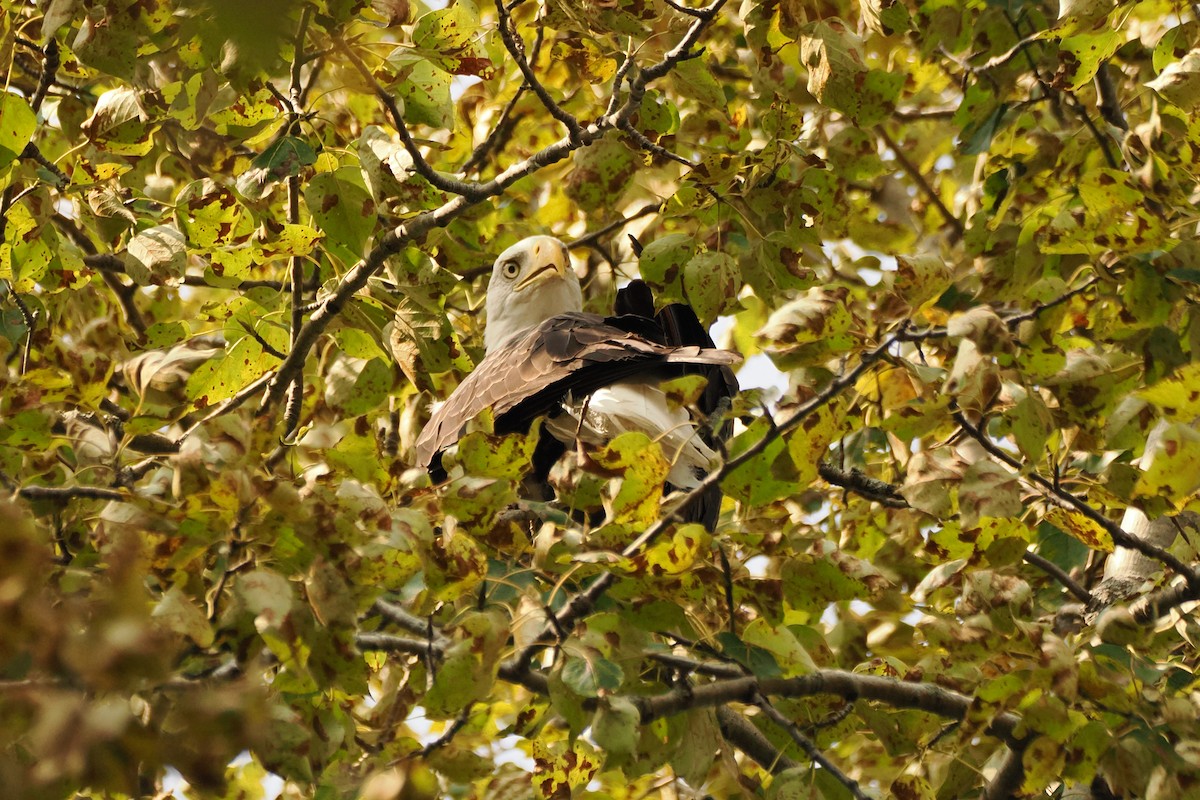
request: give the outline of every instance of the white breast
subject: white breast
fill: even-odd
[[[667,480],[676,487],[687,489],[695,487],[705,474],[718,464],[717,455],[699,436],[692,419],[684,408],[671,406],[664,392],[654,383],[633,380],[621,382],[598,390],[587,399],[567,398],[564,404],[567,413],[546,421],[546,428],[561,441],[572,447],[577,438],[587,443],[597,445],[606,443],[620,434],[630,431],[640,431],[659,442],[665,456],[672,466]]]

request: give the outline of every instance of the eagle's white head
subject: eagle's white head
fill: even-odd
[[[580,283],[572,267],[568,250],[565,244],[555,237],[540,235],[526,238],[505,250],[496,260],[487,292],[487,321],[484,338],[486,351],[491,353],[512,336],[559,314],[582,311],[583,304]]]

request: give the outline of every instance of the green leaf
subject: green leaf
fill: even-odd
[[[1173,376],[1138,392],[1138,396],[1154,404],[1167,418],[1189,421],[1200,416],[1200,393],[1197,389],[1200,384],[1200,363],[1193,363],[1180,368]]]
[[[716,638],[721,647],[721,652],[725,657],[733,659],[749,669],[758,678],[771,678],[780,677],[783,672],[773,654],[766,649],[746,643],[733,634],[727,631],[722,631]]]
[[[1152,65],[1155,72],[1162,72],[1168,65],[1181,59],[1187,54],[1192,44],[1200,33],[1200,21],[1190,20],[1166,30],[1155,45],[1153,50]]]
[[[810,363],[827,358],[829,354],[847,349],[856,342],[853,334],[854,320],[848,306],[848,292],[843,288],[828,289],[824,287],[813,287],[773,312],[756,335],[764,340],[764,349],[787,357],[788,364]]]
[[[639,257],[639,274],[655,291],[657,302],[663,303],[673,301],[681,302],[685,300],[683,288],[684,270],[693,257],[694,245],[694,238],[685,234],[675,233],[660,237],[645,245]]]
[[[255,615],[255,626],[260,632],[281,629],[292,611],[294,600],[293,592],[289,581],[283,576],[270,570],[260,568],[238,577],[235,584],[235,589],[249,612]]]
[[[1090,549],[1106,552],[1112,552],[1114,548],[1111,534],[1095,521],[1078,512],[1058,507],[1048,508],[1044,519],[1059,530],[1072,536],[1080,541]]]
[[[832,18],[808,26],[800,39],[800,59],[808,71],[808,89],[821,103],[844,113],[858,126],[866,127],[880,121],[889,114],[904,82],[904,75],[866,67],[861,52],[841,20]]]
[[[789,629],[783,626],[772,626],[761,618],[748,625],[742,635],[743,642],[749,647],[760,648],[771,655],[775,664],[780,668],[784,677],[791,677],[815,672],[818,668],[809,654]]]
[[[81,128],[91,143],[101,149],[116,155],[133,156],[142,156],[148,153],[153,146],[152,135],[159,126],[150,123],[149,116],[143,107],[140,94],[134,88],[120,87],[105,92],[99,97],[90,117],[82,123]]]
[[[187,636],[199,647],[204,648],[211,646],[214,640],[214,632],[204,612],[186,596],[180,587],[176,586],[168,590],[156,605],[151,615],[168,629],[176,633]]]
[[[339,404],[342,410],[347,416],[358,416],[376,408],[384,402],[390,391],[393,383],[392,366],[382,358],[372,358],[363,365],[356,378],[350,395]]]
[[[621,474],[615,493],[611,494],[607,504],[611,510],[612,521],[621,524],[648,524],[656,518],[665,480],[670,468],[659,446],[642,432],[626,432],[612,439],[607,446],[596,452],[592,457],[606,470]]]
[[[574,152],[573,168],[568,176],[565,189],[569,197],[586,210],[593,211],[616,205],[637,172],[639,163],[633,152],[616,136],[610,134],[588,148]]]
[[[422,702],[430,716],[436,719],[452,718],[471,704],[485,697],[492,684],[498,662],[489,665],[484,663],[477,654],[466,652],[446,659],[438,666],[431,687],[425,694]]]
[[[187,251],[184,236],[175,226],[170,224],[151,227],[139,232],[129,241],[124,260],[126,272],[135,283],[141,286],[155,285],[176,286],[182,282],[187,262]]]
[[[396,88],[397,96],[402,102],[406,118],[413,123],[425,124],[434,127],[445,127],[451,124],[453,119],[453,109],[450,93],[452,76],[429,61],[419,61],[407,70],[405,78]]]
[[[679,63],[673,74],[673,81],[681,94],[693,98],[702,105],[725,113],[727,106],[725,91],[714,77],[704,58],[692,58]]]
[[[240,194],[251,200],[259,200],[273,184],[288,177],[299,175],[302,169],[315,163],[317,154],[308,143],[301,139],[291,136],[284,136],[275,141],[251,162],[250,168],[238,176],[237,187]]]
[[[737,288],[740,283],[740,272],[736,261],[726,253],[708,251],[699,253],[689,260],[684,268],[684,292],[688,301],[696,312],[702,324],[709,325],[721,314],[727,312],[736,304]]]
[[[808,611],[820,612],[828,603],[864,598],[868,593],[862,582],[846,574],[833,559],[799,555],[790,559],[783,565],[780,575],[784,598],[792,607]]]
[[[1154,80],[1147,82],[1146,86],[1154,90],[1165,99],[1186,112],[1194,111],[1200,104],[1200,49],[1193,49],[1180,60],[1169,63]]]
[[[518,479],[529,470],[537,440],[537,434],[512,434],[504,436],[487,435],[481,432],[474,432],[462,438],[459,442],[456,461],[463,466],[467,474],[485,477]]]
[[[600,750],[606,754],[605,767],[614,767],[624,763],[636,753],[639,735],[640,713],[631,699],[620,696],[602,698],[598,705],[591,724],[591,737]]]
[[[250,336],[238,341],[227,350],[200,365],[187,380],[187,397],[191,399],[196,410],[204,409],[230,398],[278,364],[278,359],[264,352],[260,344]]]
[[[10,92],[0,92],[0,169],[6,167],[18,158],[31,139],[37,127],[36,117],[26,100]]]
[[[759,506],[791,494],[797,487],[795,466],[787,449],[787,445],[782,437],[774,437],[762,451],[729,473],[722,483],[722,488],[730,497],[753,506]],[[772,430],[768,420],[759,418],[733,439],[729,446],[730,457],[736,457],[762,440]]]
[[[360,182],[356,169],[343,168],[331,173],[322,173],[315,176],[306,183],[304,191],[305,202],[317,225],[325,235],[327,244],[346,262],[351,263],[357,260],[363,251],[367,240],[377,227],[375,202]]]
[[[595,697],[617,691],[625,679],[624,672],[619,665],[607,659],[591,648],[579,648],[566,658],[561,673],[563,683],[577,695],[583,697]]]
[[[1105,28],[1098,31],[1092,31],[1064,38],[1059,41],[1059,54],[1064,66],[1064,73],[1072,91],[1078,91],[1093,80],[1101,64],[1107,61],[1126,41],[1128,34],[1124,29],[1111,29]]]

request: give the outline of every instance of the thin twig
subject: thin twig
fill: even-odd
[[[21,372],[23,375],[28,369],[32,348],[33,336],[40,313],[32,310],[17,291],[11,281],[5,281],[8,283],[9,293],[17,306],[26,327],[26,333],[23,344],[19,342],[15,342],[6,358],[6,363],[11,363],[18,355],[22,353]]]
[[[306,4],[301,16],[295,41],[288,100],[287,105],[290,109],[289,126],[296,124],[302,114],[301,99],[302,88],[301,77],[301,61],[311,9]],[[304,287],[303,273],[304,261],[299,255],[293,255],[290,260],[291,325],[290,336],[290,345],[294,348],[303,323]],[[284,416],[284,435],[281,442],[282,447],[293,440],[299,428],[303,397],[303,371],[297,373],[288,390]],[[287,219],[290,224],[300,223],[300,176],[292,173],[287,179]]]
[[[630,37],[622,63],[618,67],[612,80],[611,96],[606,110],[606,114],[612,114],[617,110],[621,95],[621,88],[631,68],[635,64],[633,39]]]
[[[1075,580],[1064,570],[1056,564],[1040,555],[1028,550],[1023,553],[1023,559],[1028,563],[1039,568],[1054,578],[1067,589],[1069,593],[1077,599],[1086,604],[1093,602],[1094,598],[1090,592]]]
[[[376,81],[370,70],[362,60],[343,39],[337,39],[337,46],[372,89],[387,111],[406,151],[410,157],[413,169],[423,178],[437,189],[464,197],[474,202],[480,201],[490,195],[484,193],[483,185],[461,181],[436,172],[425,158],[411,133],[393,96]]]
[[[674,688],[661,694],[631,698],[639,710],[641,722],[646,723],[692,709],[738,703],[753,704],[755,696],[795,698],[829,695],[852,701],[864,700],[879,702],[898,708],[921,710],[942,717],[957,720],[963,720],[976,702],[973,697],[930,683],[921,683],[835,669],[822,669],[805,675],[791,678],[759,678],[752,676],[724,679],[693,686]],[[1020,746],[1027,734],[1018,732],[1022,724],[1021,717],[1011,712],[1001,712],[990,719],[985,729],[987,733],[1011,746]]]
[[[803,749],[813,763],[825,770],[848,790],[856,800],[870,800],[856,781],[850,778],[828,759],[812,741],[805,736],[794,722],[788,719],[781,713],[761,694],[756,694],[752,702],[770,719],[787,733],[793,741]]]
[[[467,176],[474,172],[480,171],[492,153],[503,148],[515,129],[517,119],[512,116],[516,105],[530,87],[523,80],[501,112],[495,125],[485,139],[476,146],[471,155],[460,170],[460,174]],[[539,23],[529,58],[536,64],[544,39],[544,26]]]
[[[627,225],[632,221],[661,212],[664,205],[662,202],[649,204],[634,212],[628,216],[620,218],[603,226],[568,243],[569,249],[577,249],[593,246],[609,234]]]
[[[33,161],[41,166],[53,175],[60,187],[70,184],[70,177],[52,161],[47,158],[36,144],[31,141],[25,146],[20,155],[21,159]]]
[[[946,205],[925,176],[911,161],[896,142],[890,137],[883,125],[878,125],[876,130],[880,137],[891,151],[895,159],[904,171],[917,185],[920,190],[937,209],[951,229],[951,241],[956,242],[962,239],[965,234],[965,228],[962,222]]]
[[[408,632],[420,635],[425,635],[427,631],[427,621],[408,612],[400,606],[380,598],[373,605],[371,610],[385,620],[400,627]]]
[[[503,42],[510,55],[516,63],[524,79],[525,83],[538,98],[549,113],[567,129],[569,141],[578,146],[582,144],[582,127],[576,118],[561,107],[550,95],[544,85],[540,82],[526,58],[524,44],[518,40],[515,25],[503,0],[495,0],[498,17],[497,27]]]
[[[705,13],[703,9],[696,9],[685,6],[675,0],[663,0],[667,5],[673,9],[681,13],[689,16],[702,18]]]
[[[244,331],[254,339],[262,348],[265,353],[281,360],[287,356],[275,348],[268,342],[245,320],[239,320],[240,325]]]
[[[426,758],[433,753],[449,744],[468,722],[475,704],[471,703],[466,706],[446,730],[435,740],[422,747],[414,756],[420,758]]]
[[[147,326],[136,304],[134,298],[138,288],[136,284],[125,284],[113,272],[103,271],[101,275],[102,280],[107,284],[116,296],[125,316],[126,321],[133,330],[138,342],[144,342]]]
[[[501,148],[510,137],[515,128],[516,119],[511,116],[518,102],[527,90],[526,86],[522,83],[503,109],[495,125],[486,138],[475,147],[472,153],[459,172],[464,177],[481,171],[494,150]]]
[[[744,677],[747,673],[745,669],[739,666],[715,661],[702,661],[674,654],[650,651],[646,653],[646,657],[685,673],[690,674],[707,675],[720,678],[731,678]]]
[[[1080,286],[1070,290],[1055,298],[1044,303],[1035,303],[1034,307],[1030,310],[1004,316],[1000,318],[1010,330],[1014,330],[1023,323],[1037,318],[1041,313],[1064,303],[1083,293],[1098,283],[1100,279],[1100,275],[1094,275]],[[930,340],[946,338],[949,334],[946,327],[940,326],[921,330],[909,329],[903,335],[903,341],[918,343]]]
[[[287,282],[275,280],[246,279],[230,286],[213,286],[202,275],[185,275],[182,281],[183,285],[222,291],[245,291],[255,288],[266,288],[275,291],[282,291],[289,286]],[[83,260],[85,266],[100,271],[122,274],[126,273],[124,262],[117,255],[92,252],[84,255]],[[311,279],[305,286],[306,291],[311,291],[316,287]],[[60,219],[57,215],[54,220],[57,225]],[[94,248],[89,242],[88,246]]]
[[[49,89],[54,82],[56,73],[60,65],[60,52],[57,40],[51,36],[45,47],[41,50],[43,57],[42,67],[36,90],[30,101],[30,105],[35,114],[39,111]]]

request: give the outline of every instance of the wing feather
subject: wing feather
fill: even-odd
[[[584,394],[633,375],[654,373],[670,365],[732,365],[741,359],[736,353],[693,345],[679,347],[656,342],[622,325],[622,319],[583,313],[572,313],[555,316],[528,331],[517,334],[487,356],[434,413],[415,444],[418,464],[427,468],[441,452],[458,440],[467,424],[486,408],[492,409],[498,432],[509,432],[521,429],[537,416],[551,412],[568,392]]]

